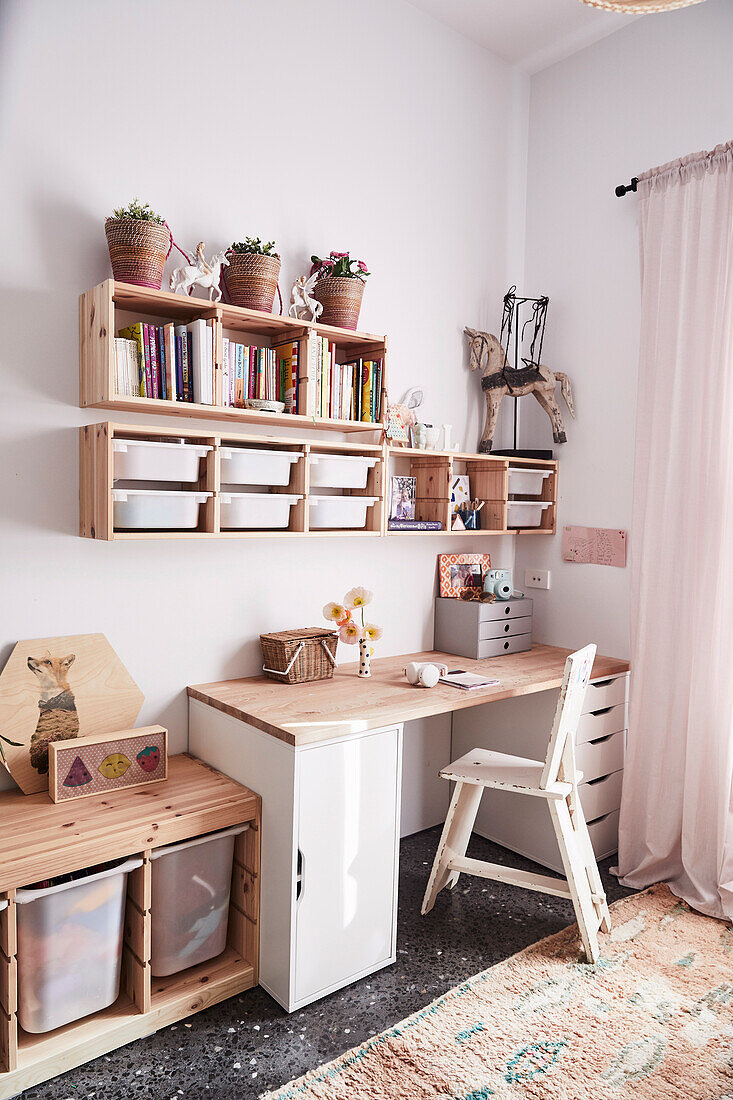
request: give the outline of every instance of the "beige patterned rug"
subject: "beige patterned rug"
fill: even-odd
[[[268,1096],[269,1100],[485,1100],[495,1097],[552,1100],[624,1100],[733,1100],[733,933],[729,924],[697,914],[675,898],[666,886],[659,885],[612,905],[613,932],[601,936],[601,958],[595,966],[580,963],[576,926],[541,941],[464,983],[401,1023]]]

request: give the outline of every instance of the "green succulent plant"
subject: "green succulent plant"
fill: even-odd
[[[234,242],[230,247],[229,251],[233,253],[248,254],[256,254],[270,256],[273,258],[280,259],[279,254],[274,251],[275,246],[275,242],[271,241],[264,243],[258,238],[246,238],[240,242]]]
[[[113,217],[119,219],[147,221],[162,225],[166,224],[164,218],[151,209],[148,203],[141,204],[136,197],[127,207],[121,207],[113,210]]]

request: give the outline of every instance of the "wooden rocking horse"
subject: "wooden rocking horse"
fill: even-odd
[[[486,419],[478,453],[490,453],[499,410],[503,398],[507,393],[516,398],[532,393],[550,418],[553,430],[554,443],[565,443],[567,438],[561,412],[555,397],[556,384],[560,382],[562,395],[573,419],[575,415],[571,383],[568,375],[562,372],[554,372],[542,364],[531,364],[517,370],[508,366],[505,351],[499,339],[494,335],[467,327],[463,330],[470,338],[470,366],[472,371],[482,368],[481,386],[486,399]]]

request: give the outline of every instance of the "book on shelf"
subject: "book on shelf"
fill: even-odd
[[[388,530],[401,531],[441,531],[444,529],[441,521],[406,519],[388,519]]]
[[[309,400],[307,415],[316,417],[367,422],[378,422],[381,418],[383,360],[358,360],[338,363],[336,345],[325,337],[313,336],[311,340],[308,367],[308,386]]]

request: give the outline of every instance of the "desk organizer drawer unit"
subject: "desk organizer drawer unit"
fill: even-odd
[[[512,653],[530,650],[532,642],[532,619],[533,601],[525,598],[484,603],[439,597],[436,601],[435,616],[434,647],[437,651],[478,659],[487,659],[506,653]]]
[[[624,674],[589,684],[576,738],[576,763],[583,776],[578,785],[578,791],[596,856],[600,860],[617,851],[619,810],[621,799],[627,727],[627,699],[629,676]],[[552,690],[455,712],[453,718],[452,757],[456,758],[476,748],[485,748],[541,760],[545,756],[557,701],[557,690]],[[486,789],[483,795],[475,826],[477,833],[562,874],[564,870],[545,801],[507,792]]]

